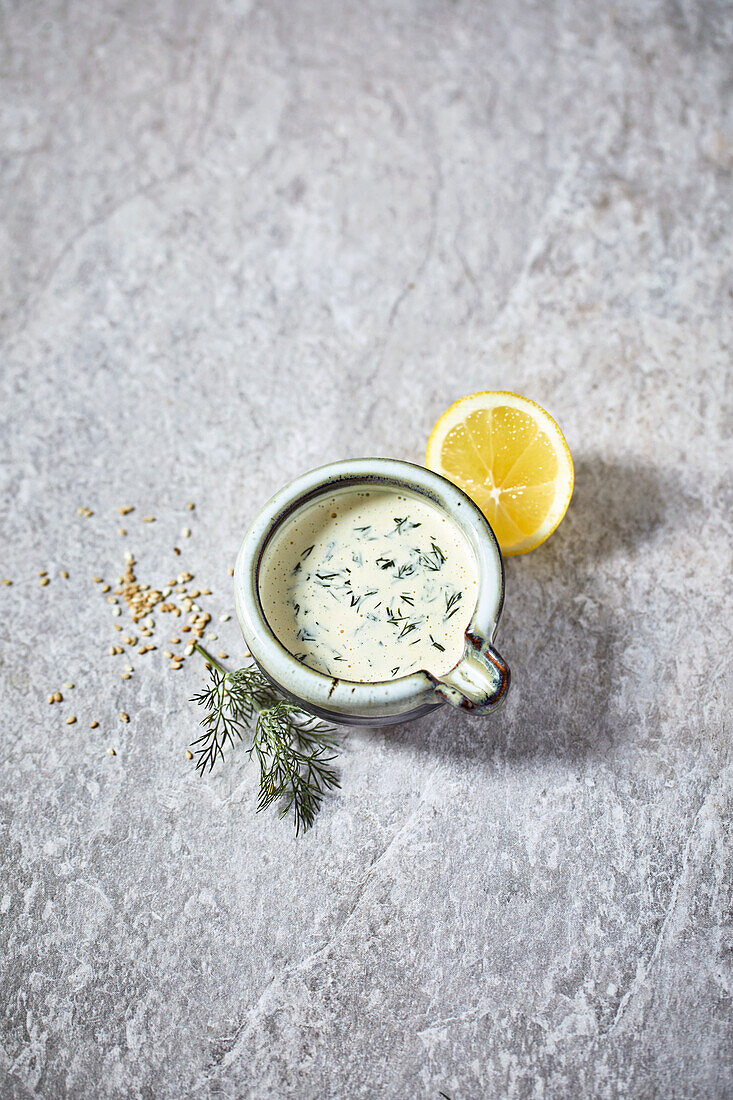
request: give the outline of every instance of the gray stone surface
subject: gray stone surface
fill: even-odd
[[[615,1097],[733,1097],[730,698],[730,428],[731,246],[730,5],[712,2],[343,2],[37,3],[3,5],[2,178],[1,576],[2,631],[1,1094],[10,1097]],[[302,840],[274,814],[254,816],[255,773],[241,751],[203,781],[183,756],[198,721],[188,698],[201,681],[197,664],[170,674],[159,652],[139,658],[129,683],[108,653],[114,620],[90,575],[116,576],[126,546],[140,557],[140,578],[158,584],[183,564],[214,591],[207,604],[217,615],[231,609],[229,569],[244,526],[269,494],[302,470],[336,458],[374,454],[420,460],[431,423],[454,398],[482,387],[519,390],[551,408],[564,428],[577,463],[576,495],[563,526],[540,551],[507,563],[507,601],[499,642],[514,671],[513,697],[496,720],[470,722],[446,710],[411,726],[343,733],[342,788]],[[198,504],[182,557],[171,554],[191,499]],[[218,642],[235,657],[241,648],[231,621]],[[45,700],[66,679],[76,684],[60,707]],[[137,505],[119,537],[117,506]]]

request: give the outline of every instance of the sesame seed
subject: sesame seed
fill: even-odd
[[[191,627],[188,625],[183,625],[185,626],[181,627],[181,632],[183,633],[187,633],[191,631]]]
[[[170,643],[176,645],[180,643],[180,638],[176,637],[172,637],[171,639],[170,637]]]
[[[106,600],[109,604],[113,605],[117,605],[118,601],[116,597],[112,595],[106,596]]]
[[[78,513],[86,518],[90,517],[94,514],[92,510],[88,508],[84,507],[79,507],[77,510]]]
[[[108,654],[111,655],[115,655],[117,651],[117,647],[115,646],[110,646],[108,650]]]
[[[122,536],[126,536],[127,534],[127,530],[123,528],[119,527],[121,528],[118,528],[118,533]]]
[[[188,502],[186,505],[187,510],[191,511],[195,509],[195,504],[192,502]]]
[[[249,658],[252,656],[251,655],[250,651],[246,650],[245,650],[243,654],[243,657],[245,658]]]
[[[40,580],[40,586],[44,587],[48,585],[49,583],[49,577],[45,577]]]
[[[125,680],[129,680],[131,678],[131,674],[127,672],[119,674],[121,675],[121,679]]]
[[[125,561],[129,563],[134,563],[134,559],[135,560],[133,555],[130,551],[126,551],[124,557]]]
[[[217,654],[218,658],[223,659],[228,659],[229,654],[222,651],[219,651]]]
[[[219,622],[223,623],[228,621],[232,618],[230,614],[222,614],[219,618]]]
[[[65,721],[65,724],[70,725],[75,724],[77,720],[76,716],[71,715],[73,716],[69,716]]]
[[[175,547],[173,549],[174,554],[178,556],[180,556],[181,551],[180,550],[179,548]]]
[[[190,529],[186,527],[184,527],[181,531],[181,536],[186,539],[190,537],[191,533]]]
[[[65,570],[61,570],[60,572],[60,576],[64,579],[68,579],[69,577],[69,572]]]
[[[102,583],[103,578],[98,576],[93,576],[92,579],[94,583]]]
[[[98,728],[99,724],[100,723],[96,720],[95,720],[90,723],[90,727],[88,728],[93,729]]]
[[[124,723],[129,723],[130,720],[129,715],[124,712],[120,712],[120,720]]]
[[[47,575],[47,571],[38,571],[37,574],[39,577],[43,577]]]
[[[201,590],[201,595],[209,595],[211,594],[211,590],[207,588],[205,588]]]
[[[75,685],[71,682],[64,682],[62,685],[63,688],[69,690],[73,689]]]
[[[171,662],[169,666],[171,670],[180,670],[182,666],[181,663]]]
[[[54,698],[55,702],[61,702],[63,701],[63,697],[60,691],[56,691],[54,694]]]
[[[108,584],[103,585],[103,586],[100,591],[103,593],[107,593],[110,591],[110,587],[112,587]]]
[[[185,756],[189,760],[193,758],[193,755],[190,750],[186,750]]]
[[[52,694],[48,696],[48,702],[50,705],[54,704],[55,700],[55,696]]]
[[[111,747],[107,749],[107,753],[112,756],[116,756],[116,751],[115,749]]]
[[[189,656],[193,654],[195,648],[193,644],[190,644],[185,647],[184,652],[185,656]]]
[[[206,636],[207,640],[209,641],[213,641],[218,640],[218,634],[217,634],[213,632],[209,632]]]
[[[113,616],[118,617],[121,615],[121,610],[119,606],[117,606],[112,609],[112,612]]]
[[[130,672],[130,673],[134,671],[134,667],[130,664],[126,664],[124,667],[125,671]]]
[[[113,624],[113,629],[116,631],[121,631],[122,629],[121,625]]]
[[[1,578],[0,583],[5,586],[12,586],[12,582],[13,583],[10,579],[6,578]]]
[[[228,571],[229,576],[233,576],[234,574],[234,570],[233,568],[229,568]]]
[[[122,506],[118,508],[119,515],[126,515],[134,511],[134,506]]]
[[[155,522],[155,517],[153,516],[147,516],[143,517],[143,522],[146,523],[150,523]]]

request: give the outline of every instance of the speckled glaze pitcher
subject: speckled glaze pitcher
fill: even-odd
[[[413,720],[445,702],[472,715],[487,715],[505,699],[510,683],[509,669],[492,644],[503,605],[504,571],[499,547],[489,523],[467,495],[440,475],[401,460],[361,459],[334,463],[303,474],[271,498],[254,520],[241,543],[234,574],[236,612],[246,644],[260,669],[278,690],[301,707],[329,721],[347,724],[381,725]],[[300,662],[281,643],[269,625],[260,597],[260,571],[264,550],[276,529],[305,504],[339,489],[381,488],[428,500],[434,507],[443,510],[464,535],[474,555],[478,574],[478,589],[475,607],[466,631],[463,658],[446,673],[437,677],[426,671],[416,671],[392,680],[366,683],[337,678],[315,670]]]

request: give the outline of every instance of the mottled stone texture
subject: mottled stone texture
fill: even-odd
[[[5,1097],[491,1098],[733,1097],[730,696],[730,543],[731,131],[728,107],[733,19],[724,1],[390,0],[55,2],[40,0],[2,7],[2,377],[0,382],[2,521],[0,608],[2,763],[0,1074]],[[521,391],[556,413],[577,461],[576,495],[561,530],[537,553],[507,562],[507,603],[498,642],[515,675],[507,709],[483,722],[443,709],[425,721],[378,731],[344,731],[341,790],[302,840],[274,814],[254,816],[255,773],[242,750],[203,781],[183,756],[198,721],[188,697],[201,681],[199,664],[168,673],[159,652],[140,659],[129,683],[106,653],[113,620],[90,575],[116,576],[125,546],[139,554],[141,578],[160,584],[180,561],[212,588],[216,615],[231,609],[229,568],[243,529],[262,501],[304,468],[347,456],[384,455],[420,461],[431,423],[455,397],[484,387]],[[188,499],[198,502],[184,555],[172,558]],[[241,649],[233,620],[219,629],[232,657]],[[66,679],[77,684],[60,707],[45,698]],[[116,506],[136,504],[120,538]]]

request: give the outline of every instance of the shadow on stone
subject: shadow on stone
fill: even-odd
[[[571,760],[605,753],[633,734],[634,716],[622,712],[619,689],[623,679],[635,676],[634,664],[623,657],[635,627],[633,607],[625,618],[618,601],[612,611],[605,593],[614,556],[622,558],[627,576],[634,556],[643,545],[688,521],[695,502],[682,501],[672,479],[641,463],[612,463],[598,459],[580,459],[576,466],[576,489],[567,517],[548,543],[529,555],[506,560],[507,597],[496,643],[512,670],[513,686],[504,708],[485,719],[471,719],[446,707],[422,720],[391,728],[388,735],[394,742],[472,762],[551,756]]]

